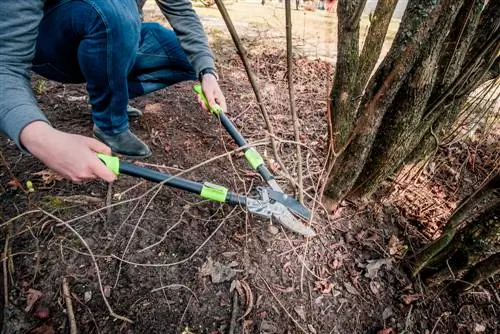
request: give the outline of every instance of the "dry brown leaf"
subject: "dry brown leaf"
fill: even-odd
[[[144,109],[144,110],[146,113],[157,114],[163,111],[164,110],[164,106],[160,103],[156,103],[152,104],[147,104]]]
[[[380,330],[376,333],[379,334],[393,334],[394,332],[392,328],[385,328]]]
[[[389,253],[390,255],[394,255],[402,253],[404,249],[404,245],[403,242],[398,239],[395,235],[391,235],[391,236],[388,243]]]
[[[11,189],[21,189],[22,187],[18,179],[16,178],[14,178],[7,183],[7,187]]]
[[[334,284],[331,282],[325,279],[326,280],[319,280],[314,283],[315,287],[314,288],[315,291],[318,291],[324,294],[330,294],[333,288]]]
[[[27,292],[27,305],[25,309],[25,312],[30,312],[32,309],[34,305],[43,295],[43,293],[37,290],[33,289],[29,289]]]
[[[343,266],[343,258],[340,252],[338,250],[335,254],[335,255],[334,259],[328,262],[328,265],[331,269],[336,270]]]
[[[359,295],[359,293],[355,287],[350,283],[348,282],[344,282],[344,286],[349,293],[355,295]]]
[[[64,179],[61,175],[54,171],[49,169],[46,169],[39,172],[33,173],[31,174],[35,176],[40,176],[45,187],[46,186],[50,185],[57,181],[61,181]]]
[[[273,284],[273,287],[277,290],[283,293],[289,293],[295,291],[295,290],[294,286],[287,287],[283,287],[275,284]]]
[[[278,174],[279,170],[280,170],[280,166],[279,165],[274,159],[270,159],[269,162],[269,168],[273,174]]]
[[[407,305],[408,305],[424,297],[424,295],[422,294],[411,294],[409,295],[403,295],[402,298],[403,302]]]
[[[40,326],[29,331],[29,334],[55,334],[55,331],[51,325],[47,324],[44,324]]]

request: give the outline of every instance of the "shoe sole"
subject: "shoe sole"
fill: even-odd
[[[136,156],[128,155],[114,151],[112,149],[112,153],[117,156],[119,157],[137,160],[140,160],[148,158],[152,156],[152,152],[151,151],[148,155]],[[108,145],[105,143],[98,137],[93,132],[93,137],[106,145]]]

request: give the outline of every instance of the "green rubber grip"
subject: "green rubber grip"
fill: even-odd
[[[254,170],[255,170],[264,163],[264,161],[262,157],[255,149],[251,148],[250,148],[246,150],[244,154],[246,159]]]
[[[207,199],[214,201],[221,202],[225,202],[227,197],[228,191],[228,189],[222,186],[214,184],[207,182],[206,181],[203,185],[202,190],[200,194],[201,197]]]
[[[200,84],[198,84],[193,87],[193,88],[199,97],[200,96],[208,110],[213,114],[218,116],[221,112],[223,112],[222,108],[217,104],[216,104],[212,106],[209,103],[204,93]]]
[[[97,155],[102,162],[106,165],[106,167],[116,175],[120,175],[120,162],[118,157],[105,155],[105,154],[98,153]]]

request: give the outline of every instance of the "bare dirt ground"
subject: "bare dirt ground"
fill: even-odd
[[[32,157],[22,154],[7,140],[1,139],[1,151],[6,161],[0,163],[0,248],[2,263],[2,328],[4,333],[69,333],[70,324],[63,292],[63,279],[68,282],[77,327],[82,333],[276,333],[497,333],[499,308],[498,279],[461,296],[450,295],[446,289],[427,289],[418,278],[410,277],[411,255],[431,239],[458,201],[483,180],[498,159],[500,137],[485,131],[451,144],[437,153],[433,167],[410,182],[403,178],[387,184],[373,200],[365,204],[348,203],[334,216],[327,214],[316,200],[315,190],[322,179],[327,135],[325,115],[327,94],[333,71],[330,62],[297,57],[295,77],[297,104],[302,132],[304,175],[307,204],[314,209],[314,226],[319,236],[307,241],[270,223],[247,215],[242,209],[207,202],[189,194],[123,176],[111,187],[99,181],[76,185],[56,178]],[[195,180],[208,180],[247,193],[263,182],[236,153],[199,166],[202,162],[233,150],[235,146],[219,126],[217,120],[200,111],[189,82],[138,99],[132,104],[145,110],[144,117],[131,121],[131,128],[153,148],[153,157],[140,163],[173,174],[197,167],[184,175]],[[213,39],[222,85],[229,103],[229,115],[249,141],[268,144],[257,146],[276,172],[264,124],[239,59],[226,38]],[[283,51],[266,47],[254,48],[249,58],[259,78],[280,146],[281,155],[292,176],[296,176],[292,121],[288,110]],[[84,85],[62,85],[34,77],[33,82],[40,105],[57,128],[90,136],[92,126]],[[281,175],[279,180],[289,192],[295,191]],[[116,315],[126,317],[134,323],[116,319]],[[32,182],[34,191],[28,192],[27,180]],[[241,287],[241,297],[231,286]]]

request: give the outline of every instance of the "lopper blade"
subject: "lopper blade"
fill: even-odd
[[[315,231],[310,227],[306,225],[301,221],[296,218],[285,206],[277,202],[272,204],[272,217],[281,224],[285,227],[294,232],[303,235],[307,237],[312,237],[316,235]]]
[[[269,198],[282,204],[291,211],[298,216],[308,222],[311,218],[311,214],[310,210],[303,205],[297,200],[293,197],[282,192],[270,189],[266,189],[269,196]]]
[[[278,202],[271,203],[269,200],[263,199],[255,199],[247,198],[247,208],[250,213],[275,220],[289,230],[307,237],[314,237],[316,234],[312,228],[306,225],[295,217],[284,205]]]

